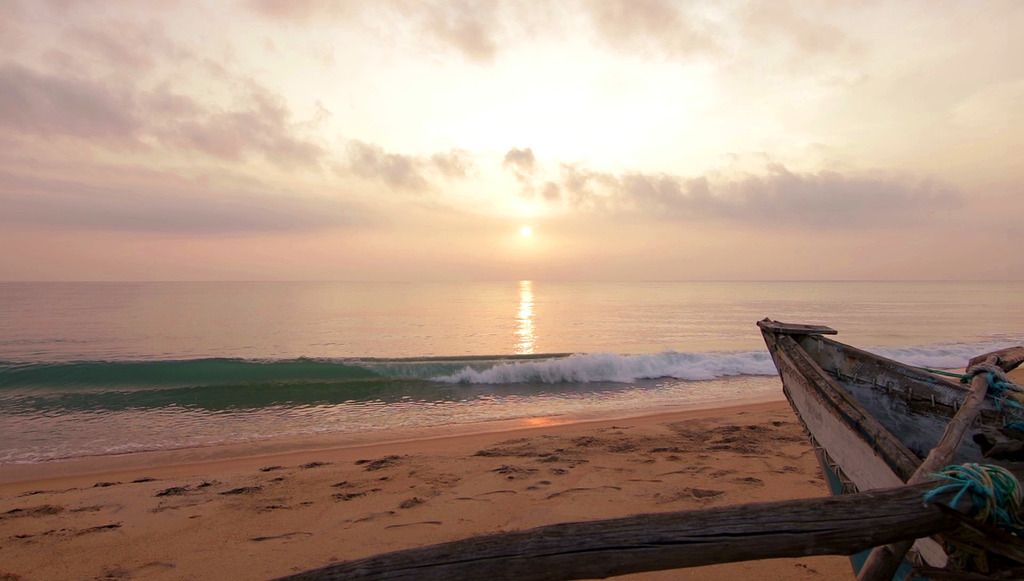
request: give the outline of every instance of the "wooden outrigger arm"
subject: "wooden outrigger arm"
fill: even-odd
[[[700,510],[639,515],[616,519],[548,525],[528,530],[487,535],[431,546],[388,553],[308,571],[284,579],[294,580],[381,580],[414,579],[418,581],[476,579],[529,581],[601,578],[625,574],[769,558],[832,554],[848,555],[891,542],[928,536],[957,528],[960,519],[937,506],[922,507],[922,497],[932,486],[924,484],[831,497],[730,506]]]

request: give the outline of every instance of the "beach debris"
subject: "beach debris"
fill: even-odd
[[[156,480],[155,478],[149,477],[142,477],[131,481],[131,483],[143,483],[152,482]]]
[[[375,459],[361,459],[356,461],[355,464],[364,466],[364,470],[369,471],[375,471],[390,467],[398,464],[402,457],[397,455],[390,455]]]
[[[121,482],[111,482],[105,481],[103,482],[98,482],[93,485],[93,488],[102,488],[114,486],[122,484]]]
[[[262,467],[258,470],[261,472],[269,472],[278,470],[283,469],[283,466],[277,465],[271,465],[273,466],[268,466]]]
[[[301,465],[300,468],[305,469],[311,469],[320,467],[325,466],[331,464],[328,462],[314,461]]]

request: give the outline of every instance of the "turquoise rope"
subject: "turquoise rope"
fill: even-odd
[[[988,385],[988,391],[987,396],[993,399],[997,411],[1002,411],[1004,403],[1010,407],[1019,409],[1024,408],[1021,403],[1015,400],[1008,398],[1005,394],[1009,391],[1019,392],[1024,390],[1012,383],[997,379],[992,372],[985,372]],[[916,368],[935,374],[959,379],[961,383],[969,383],[974,376],[970,374],[960,374],[923,367]]]
[[[969,514],[978,520],[1004,528],[1016,533],[1024,533],[1024,520],[1021,519],[1020,510],[1024,500],[1024,491],[1014,475],[1000,466],[985,464],[967,463],[969,464],[947,466],[933,476],[944,483],[937,486],[924,495],[925,504],[935,502],[937,496],[956,491],[950,506],[956,509],[965,496],[969,496],[972,502]]]
[[[969,383],[971,376],[969,375],[956,373],[933,369],[925,367],[917,367],[917,369],[923,370],[933,374],[955,378],[960,380],[961,383]]]

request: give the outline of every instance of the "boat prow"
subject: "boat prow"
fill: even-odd
[[[786,397],[807,431],[833,495],[867,491],[904,485],[913,477],[929,454],[942,440],[948,424],[972,393],[969,387],[926,370],[903,364],[839,342],[824,336],[837,334],[835,330],[825,326],[790,324],[765,319],[758,323],[771,356],[778,370]],[[996,429],[1018,418],[1018,408],[989,399],[985,401],[948,463],[993,462],[993,458],[986,458],[979,444],[987,430]],[[911,566],[946,567],[949,556],[941,540],[926,538],[916,541],[902,568],[909,571]],[[1008,469],[1019,470],[1023,465],[1010,461],[994,461]],[[866,553],[852,557],[855,570],[860,570]]]

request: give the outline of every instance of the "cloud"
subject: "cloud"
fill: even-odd
[[[447,178],[466,178],[472,170],[475,165],[471,156],[467,151],[459,149],[454,149],[445,153],[438,153],[431,156],[431,162],[438,171]]]
[[[415,157],[387,152],[379,146],[356,140],[349,143],[348,151],[349,161],[349,167],[355,174],[365,178],[379,179],[393,188],[409,190],[425,190],[428,186],[428,182],[420,172],[420,161]]]
[[[18,65],[0,66],[0,128],[19,135],[49,138],[70,137],[85,140],[92,146],[147,148],[155,144],[182,153],[198,153],[229,161],[243,161],[249,156],[258,155],[280,166],[315,166],[326,153],[320,145],[299,135],[289,110],[281,98],[252,82],[241,82],[242,92],[225,108],[203,105],[191,97],[171,91],[166,84],[142,93],[135,85],[68,76],[60,76],[32,70]]]
[[[381,180],[391,188],[412,191],[425,191],[433,186],[427,174],[434,173],[436,177],[452,180],[467,178],[475,166],[472,158],[468,152],[458,149],[423,157],[388,152],[380,146],[353,139],[349,144],[347,170],[363,178]]]
[[[502,164],[504,168],[511,170],[522,187],[521,195],[525,197],[530,197],[534,195],[535,191],[533,183],[533,177],[536,167],[536,162],[534,154],[531,148],[520,149],[516,148],[512,148],[506,154]]]
[[[710,24],[684,10],[689,4],[671,2],[667,0],[588,0],[584,5],[588,16],[599,39],[614,48],[627,51],[656,52],[665,54],[690,56],[716,51],[719,47],[708,29]]]
[[[371,213],[365,208],[333,198],[312,198],[274,190],[256,183],[215,184],[205,179],[192,180],[163,172],[108,169],[104,180],[42,177],[0,170],[0,203],[5,209],[0,215],[0,224],[82,230],[178,233],[203,235],[288,232],[318,230],[360,225],[370,219]]]
[[[781,0],[770,2],[756,2],[749,5],[739,17],[744,37],[759,44],[781,43],[790,45],[803,55],[834,52],[849,44],[849,40],[839,28],[820,19],[815,19],[809,16],[810,12],[802,3],[799,11],[789,2]]]
[[[845,175],[837,172],[795,173],[778,164],[768,166],[765,174],[729,179],[713,179],[707,176],[687,178],[666,174],[629,173],[618,175],[590,171],[573,166],[562,166],[562,183],[570,206],[581,210],[610,213],[634,213],[682,221],[718,220],[736,222],[842,229],[853,227],[869,227],[921,221],[959,206],[962,196],[953,189],[933,182],[874,175]]]
[[[296,135],[289,110],[279,97],[256,85],[250,83],[248,94],[237,102],[234,109],[206,111],[195,101],[185,96],[163,91],[150,95],[147,104],[158,108],[165,114],[178,113],[154,132],[161,142],[186,151],[196,151],[230,161],[241,161],[248,155],[259,155],[280,166],[312,166],[317,164],[327,152],[320,145]]]
[[[555,183],[550,181],[545,183],[541,193],[544,199],[548,201],[558,201],[561,197],[561,188]]]
[[[134,95],[122,87],[112,86],[88,79],[52,76],[34,71],[21,66],[8,64],[0,67],[0,127],[13,132],[46,136],[68,135],[84,139],[126,143],[135,141],[141,125],[135,111]]]
[[[478,2],[458,1],[430,5],[423,18],[425,31],[434,38],[454,48],[470,60],[485,63],[493,61],[497,50],[497,43],[494,37],[495,18],[493,18],[495,2]]]
[[[253,11],[267,18],[300,22],[308,22],[318,18],[338,17],[349,14],[359,8],[360,3],[341,0],[250,0],[246,3]]]
[[[499,49],[496,37],[499,20],[495,13],[500,7],[498,2],[466,0],[421,2],[410,2],[395,0],[372,3],[325,0],[249,0],[248,7],[264,18],[302,24],[327,21],[335,23],[345,20],[356,22],[363,16],[379,22],[381,18],[392,21],[402,20],[412,24],[413,35],[438,43],[443,47],[454,49],[468,60],[480,63],[490,63]],[[399,33],[404,27],[396,26],[388,29],[389,34]],[[387,13],[381,17],[380,11]]]

